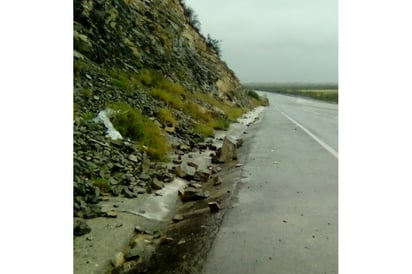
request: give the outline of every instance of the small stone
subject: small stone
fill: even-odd
[[[181,239],[178,243],[178,245],[181,245],[186,243],[186,240],[185,239]]]
[[[169,237],[164,237],[160,239],[160,244],[164,245],[169,244],[173,241],[173,238]]]
[[[185,217],[179,214],[178,214],[176,215],[172,218],[173,222],[177,223],[178,222],[182,221],[184,218]]]
[[[218,202],[209,202],[208,205],[211,212],[216,212],[220,210],[220,207]]]
[[[235,167],[242,167],[244,165],[240,164],[236,164]]]
[[[191,147],[185,144],[181,144],[178,146],[178,150],[179,149],[183,151],[190,151],[191,148],[189,148]]]
[[[287,223],[287,221],[285,220],[283,220],[283,223]]]
[[[116,204],[113,205],[114,208],[118,208],[120,206]]]
[[[115,267],[120,267],[125,261],[125,257],[123,253],[124,252],[117,252],[113,257],[111,261],[112,265]]]
[[[138,210],[138,212],[142,214],[146,213],[146,211],[142,209]]]
[[[182,160],[177,159],[173,159],[172,163],[173,162],[175,164],[182,164]]]
[[[86,240],[91,241],[93,240],[93,237],[92,236],[88,236],[87,238],[86,236]]]
[[[140,180],[145,181],[149,181],[151,178],[148,174],[144,173],[142,173],[139,177]]]
[[[119,223],[114,226],[117,228],[119,228],[123,226],[123,224],[121,223]]]
[[[219,176],[213,176],[211,180],[214,186],[215,186],[219,185],[223,183],[223,179]]]
[[[139,233],[143,232],[143,229],[138,225],[136,225],[134,229],[135,231],[135,232]]]
[[[175,127],[165,127],[165,131],[170,134],[175,133]]]
[[[124,188],[123,191],[125,197],[128,198],[134,198],[138,197],[138,194],[134,193],[135,192],[128,190],[130,189]]]
[[[187,165],[196,168],[194,169],[198,169],[199,166],[195,163],[193,162],[188,162]]]
[[[139,161],[137,157],[135,157],[137,156],[132,154],[130,155],[129,155],[128,159],[133,162],[138,163]]]
[[[273,164],[279,164],[279,162],[278,161],[274,161]]]
[[[108,211],[105,213],[106,218],[107,217],[112,218],[116,218],[118,215],[116,211],[112,210]]]
[[[80,236],[91,232],[91,228],[89,227],[85,221],[80,220],[75,223],[74,230],[74,235],[76,236]]]

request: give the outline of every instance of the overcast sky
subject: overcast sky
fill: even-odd
[[[201,32],[205,35],[210,34],[212,38],[221,40],[222,57],[243,83],[250,82],[338,82],[338,0],[333,0],[185,0],[186,4],[194,9],[201,23]]]

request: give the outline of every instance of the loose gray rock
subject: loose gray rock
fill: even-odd
[[[142,173],[139,177],[140,180],[145,181],[149,181],[151,178],[148,174],[144,173]]]
[[[163,188],[164,186],[165,185],[156,178],[154,178],[150,184],[150,187],[151,185],[152,189],[157,190],[159,190]]]
[[[127,198],[137,198],[138,196],[138,194],[133,192],[134,191],[130,191],[128,188],[124,188],[123,191],[124,196]]]
[[[210,174],[209,170],[197,170],[194,175],[193,178],[193,180],[203,182],[207,182],[209,180]]]
[[[132,155],[129,155],[128,159],[133,162],[138,163],[139,161],[136,155],[130,154]]]
[[[85,221],[81,220],[77,220],[75,221],[74,230],[74,235],[77,236],[81,236],[91,232],[91,228],[89,227]]]
[[[196,171],[195,168],[185,165],[181,166],[176,167],[175,172],[176,176],[177,176],[184,179],[191,180],[195,174]]]
[[[188,187],[182,191],[179,191],[179,193],[183,202],[200,200],[209,197],[208,192],[204,192],[203,190],[194,188],[192,187]]]

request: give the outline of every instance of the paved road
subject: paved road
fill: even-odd
[[[310,100],[267,93],[271,105],[266,111],[253,141],[243,173],[243,177],[234,207],[226,215],[203,270],[203,274],[278,273],[294,273],[309,274],[338,273],[338,167],[337,140],[338,124],[337,117],[338,109],[337,105]]]

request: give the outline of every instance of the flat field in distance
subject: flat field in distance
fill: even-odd
[[[315,99],[329,102],[338,103],[338,84],[287,84],[265,83],[249,83],[243,85],[246,89],[258,90],[270,92],[281,93],[281,94],[297,96],[308,97]]]

